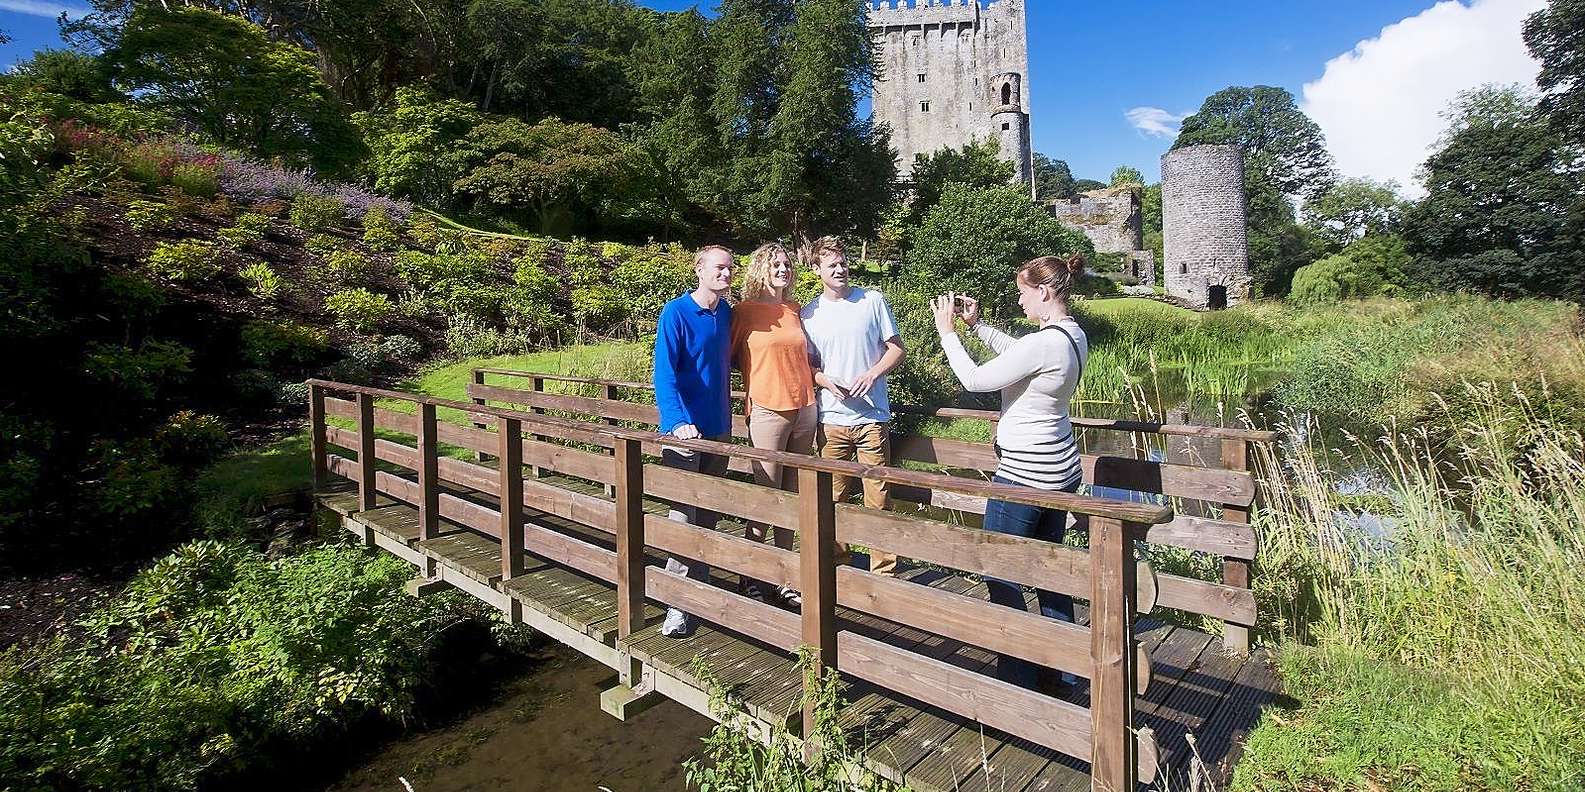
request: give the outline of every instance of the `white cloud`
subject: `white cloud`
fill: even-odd
[[[27,15],[49,18],[58,18],[63,12],[70,17],[80,17],[92,12],[90,9],[64,5],[43,0],[0,0],[0,11],[7,11]]]
[[[1345,175],[1397,180],[1410,195],[1422,193],[1414,174],[1445,126],[1439,115],[1459,92],[1488,83],[1533,85],[1539,67],[1526,50],[1521,34],[1524,18],[1545,5],[1545,0],[1474,0],[1469,4],[1448,0],[1384,28],[1377,37],[1361,41],[1350,51],[1328,61],[1321,77],[1303,86],[1301,108],[1321,126],[1340,171]]]
[[[1180,124],[1191,113],[1174,114],[1157,107],[1142,106],[1126,110],[1125,115],[1131,125],[1146,135],[1160,138],[1175,137],[1178,133]]]

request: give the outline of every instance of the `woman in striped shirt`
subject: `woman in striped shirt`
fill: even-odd
[[[1023,265],[1015,275],[1021,309],[1040,329],[1017,339],[980,321],[978,301],[962,295],[944,295],[932,303],[937,327],[950,367],[968,392],[1001,392],[1002,411],[996,434],[998,465],[993,482],[1075,493],[1081,483],[1082,469],[1068,410],[1089,352],[1085,334],[1069,313],[1068,296],[1084,269],[1083,256],[1075,254],[1065,257],[1042,256]],[[985,530],[1061,543],[1064,533],[1067,512],[992,499],[986,506]],[[1000,679],[1034,689],[1040,669],[1021,659],[1002,655],[997,666]],[[978,366],[966,351],[955,328],[954,317],[958,315],[997,356]],[[1068,595],[1042,590],[1037,592],[1041,612],[1045,617],[1073,621],[1072,599]],[[1026,605],[1018,583],[987,578],[991,601],[1022,610]]]

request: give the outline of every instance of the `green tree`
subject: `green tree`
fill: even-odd
[[[1575,153],[1535,107],[1534,100],[1514,88],[1487,87],[1462,94],[1449,113],[1449,132],[1422,168],[1427,195],[1404,213],[1403,232],[1420,269],[1446,288],[1476,290],[1499,296],[1542,295],[1576,300],[1585,299],[1585,178]]]
[[[1202,144],[1236,144],[1243,148],[1246,164],[1284,195],[1318,195],[1333,179],[1332,158],[1326,148],[1325,137],[1318,125],[1298,108],[1292,95],[1285,89],[1269,86],[1232,86],[1209,96],[1198,111],[1184,120],[1173,149]]]
[[[309,160],[323,170],[338,171],[359,153],[356,139],[309,52],[293,44],[271,40],[259,26],[242,19],[198,8],[165,8],[152,4],[134,9],[114,48],[105,53],[117,86],[220,143],[267,156],[282,155]]]
[[[1313,234],[1327,246],[1328,251],[1335,252],[1355,240],[1371,234],[1386,234],[1395,232],[1407,203],[1398,195],[1398,185],[1394,182],[1379,183],[1366,178],[1350,178],[1338,181],[1318,197],[1305,203],[1303,209],[1304,222]]]
[[[1064,254],[1078,251],[1093,254],[1093,246],[1083,233],[1064,226],[1032,201],[1022,188],[1011,186],[975,188],[960,184],[951,184],[913,233],[905,272],[920,288],[934,292],[959,291],[971,293],[997,314],[1007,315],[1017,298],[1012,279],[1018,266],[1035,256]]]
[[[11,70],[12,79],[43,91],[87,102],[105,102],[120,98],[111,84],[109,72],[101,58],[72,50],[60,49],[43,49],[34,53],[29,60],[19,63]]]
[[[1527,18],[1524,27],[1524,39],[1531,53],[1542,65],[1536,83],[1544,91],[1539,105],[1560,132],[1575,145],[1585,144],[1585,0],[1551,0],[1546,8],[1536,12]]]
[[[1162,184],[1158,182],[1145,187],[1141,201],[1141,218],[1145,249],[1153,251],[1156,271],[1156,283],[1163,284],[1164,248],[1162,203]]]
[[[1089,179],[1079,179],[1074,182],[1074,194],[1087,192],[1100,189],[1104,189],[1109,186],[1105,183],[1097,180]]]
[[[1037,200],[1042,202],[1069,197],[1075,194],[1074,179],[1067,163],[1062,160],[1056,160],[1036,151],[1033,157],[1034,163],[1034,177]]]
[[[1299,305],[1316,305],[1344,300],[1395,294],[1403,292],[1409,281],[1407,270],[1410,260],[1402,239],[1393,234],[1365,236],[1352,242],[1340,252],[1298,269],[1293,278],[1289,299]]]
[[[464,143],[469,133],[486,118],[468,101],[441,98],[425,88],[409,86],[397,90],[391,102],[374,112],[358,112],[351,118],[361,132],[370,154],[361,165],[364,172],[381,192],[439,206],[452,203],[455,182],[467,173],[475,155]]]
[[[973,140],[961,149],[944,148],[919,158],[914,165],[912,176],[914,199],[908,222],[915,225],[939,201],[947,186],[954,184],[965,185],[975,190],[1007,185],[1013,178],[1015,170],[1014,164],[1001,158],[999,146],[995,140]]]
[[[459,194],[472,195],[480,205],[508,214],[525,209],[542,232],[569,232],[598,206],[624,190],[630,177],[631,153],[626,143],[613,132],[581,123],[568,123],[552,117],[531,125],[516,119],[497,118],[478,125],[469,133],[468,142],[477,163],[454,186]]]
[[[1115,169],[1111,175],[1109,187],[1118,187],[1131,184],[1144,185],[1145,183],[1143,175],[1137,169],[1124,165]]]

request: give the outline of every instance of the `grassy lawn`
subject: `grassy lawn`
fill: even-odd
[[[312,482],[308,431],[304,429],[261,447],[239,451],[219,460],[201,473],[195,483],[196,499],[195,514],[200,525],[212,536],[221,535],[242,536],[244,518],[257,513],[270,496],[309,490]]]
[[[1110,317],[1147,315],[1169,318],[1186,318],[1194,316],[1196,312],[1156,300],[1138,297],[1119,297],[1117,298],[1101,298],[1084,300],[1081,304],[1083,313]]]
[[[472,381],[472,371],[477,368],[493,368],[543,372],[600,379],[646,381],[650,376],[649,348],[645,344],[632,341],[596,345],[579,345],[531,354],[464,359],[437,365],[402,383],[400,389],[456,401],[468,401],[466,388]],[[443,409],[436,412],[439,419],[464,424],[465,416],[459,411]],[[413,403],[401,401],[382,402],[381,406],[405,412],[414,412]],[[561,390],[560,384],[546,383],[547,390]],[[520,387],[528,387],[528,379],[523,379]],[[491,382],[500,382],[504,378],[494,377]]]

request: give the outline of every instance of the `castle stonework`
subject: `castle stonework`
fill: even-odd
[[[893,144],[898,150],[899,175],[909,178],[916,158],[946,148],[962,148],[974,140],[997,140],[1003,158],[1014,164],[1016,181],[1032,185],[1033,166],[1029,123],[1027,33],[1024,0],[962,0],[900,0],[872,0],[867,21],[877,49],[877,70],[874,93],[874,118],[891,126]]]
[[[1148,286],[1155,285],[1153,251],[1144,250],[1141,196],[1136,187],[1120,187],[1088,191],[1072,198],[1052,200],[1046,205],[1051,214],[1066,226],[1081,231],[1090,239],[1097,253],[1122,254],[1126,259],[1119,277],[1127,283],[1130,278],[1134,284]]]
[[[1247,216],[1241,148],[1230,145],[1198,145],[1170,151],[1161,158],[1163,201],[1164,275],[1166,294],[1179,298],[1194,308],[1220,309],[1248,301],[1251,281],[1248,262]]]

